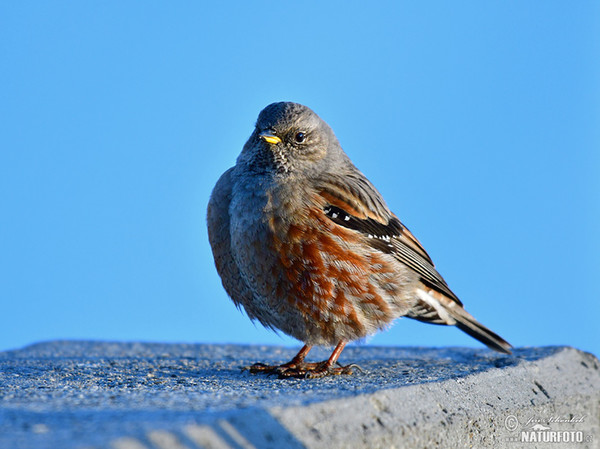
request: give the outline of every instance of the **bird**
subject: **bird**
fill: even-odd
[[[512,346],[469,314],[436,269],[430,257],[418,240],[388,207],[381,194],[345,153],[330,126],[308,107],[294,102],[276,102],[265,107],[259,114],[254,129],[233,166],[221,175],[211,194],[207,210],[208,235],[216,267],[224,288],[236,306],[244,309],[248,317],[277,332],[282,332],[302,342],[303,346],[291,361],[277,365],[258,363],[244,368],[253,373],[275,374],[282,378],[317,378],[333,375],[352,374],[357,365],[340,365],[338,359],[345,345],[386,329],[396,318],[405,317],[432,324],[453,325],[498,352],[510,354]],[[334,348],[328,360],[310,363],[304,360],[313,346],[328,346]]]

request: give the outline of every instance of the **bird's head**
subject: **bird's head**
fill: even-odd
[[[273,172],[282,176],[307,175],[325,170],[330,164],[333,159],[339,158],[342,152],[336,137],[330,127],[315,113],[309,108],[300,104],[289,102],[277,102],[269,105],[260,112],[254,131],[245,146],[241,156],[257,170]]]

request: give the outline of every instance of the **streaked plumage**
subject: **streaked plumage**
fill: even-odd
[[[242,306],[251,318],[303,341],[306,345],[292,362],[278,367],[253,366],[252,371],[275,371],[284,376],[341,374],[352,370],[332,367],[346,342],[362,338],[384,328],[397,318],[403,316],[435,324],[455,325],[495,350],[509,353],[510,345],[467,313],[459,300],[436,270],[430,257],[420,243],[390,210],[377,190],[353,164],[343,151],[330,127],[307,107],[293,103],[275,103],[262,110],[253,132],[234,166],[222,175],[213,191],[208,210],[209,237],[218,270],[226,290],[236,305]],[[338,345],[330,359],[320,364],[306,364],[303,359],[312,345]]]

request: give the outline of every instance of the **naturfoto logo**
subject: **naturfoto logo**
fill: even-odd
[[[528,443],[570,443],[568,444],[588,443],[593,440],[593,436],[589,434],[585,434],[583,430],[563,429],[552,428],[552,425],[577,424],[585,422],[585,416],[572,416],[568,417],[552,416],[548,418],[538,418],[530,417],[522,427],[516,415],[508,415],[505,419],[504,424],[506,429],[516,434],[506,438],[505,441],[509,442]]]

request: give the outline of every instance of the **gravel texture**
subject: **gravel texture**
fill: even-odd
[[[358,363],[363,371],[353,375],[314,379],[285,379],[242,372],[240,367],[257,362],[284,362],[292,358],[298,348],[231,345],[201,345],[55,341],[33,345],[20,350],[0,353],[0,449],[54,449],[59,448],[164,449],[296,447],[320,448],[435,447],[582,447],[596,448],[600,439],[600,364],[594,356],[568,347],[521,348],[509,357],[482,349],[449,348],[443,349],[356,346],[345,349],[340,363]],[[532,438],[582,438],[582,442],[552,443],[530,442],[535,423],[545,427]],[[308,356],[312,360],[326,359],[329,351],[317,348]]]

